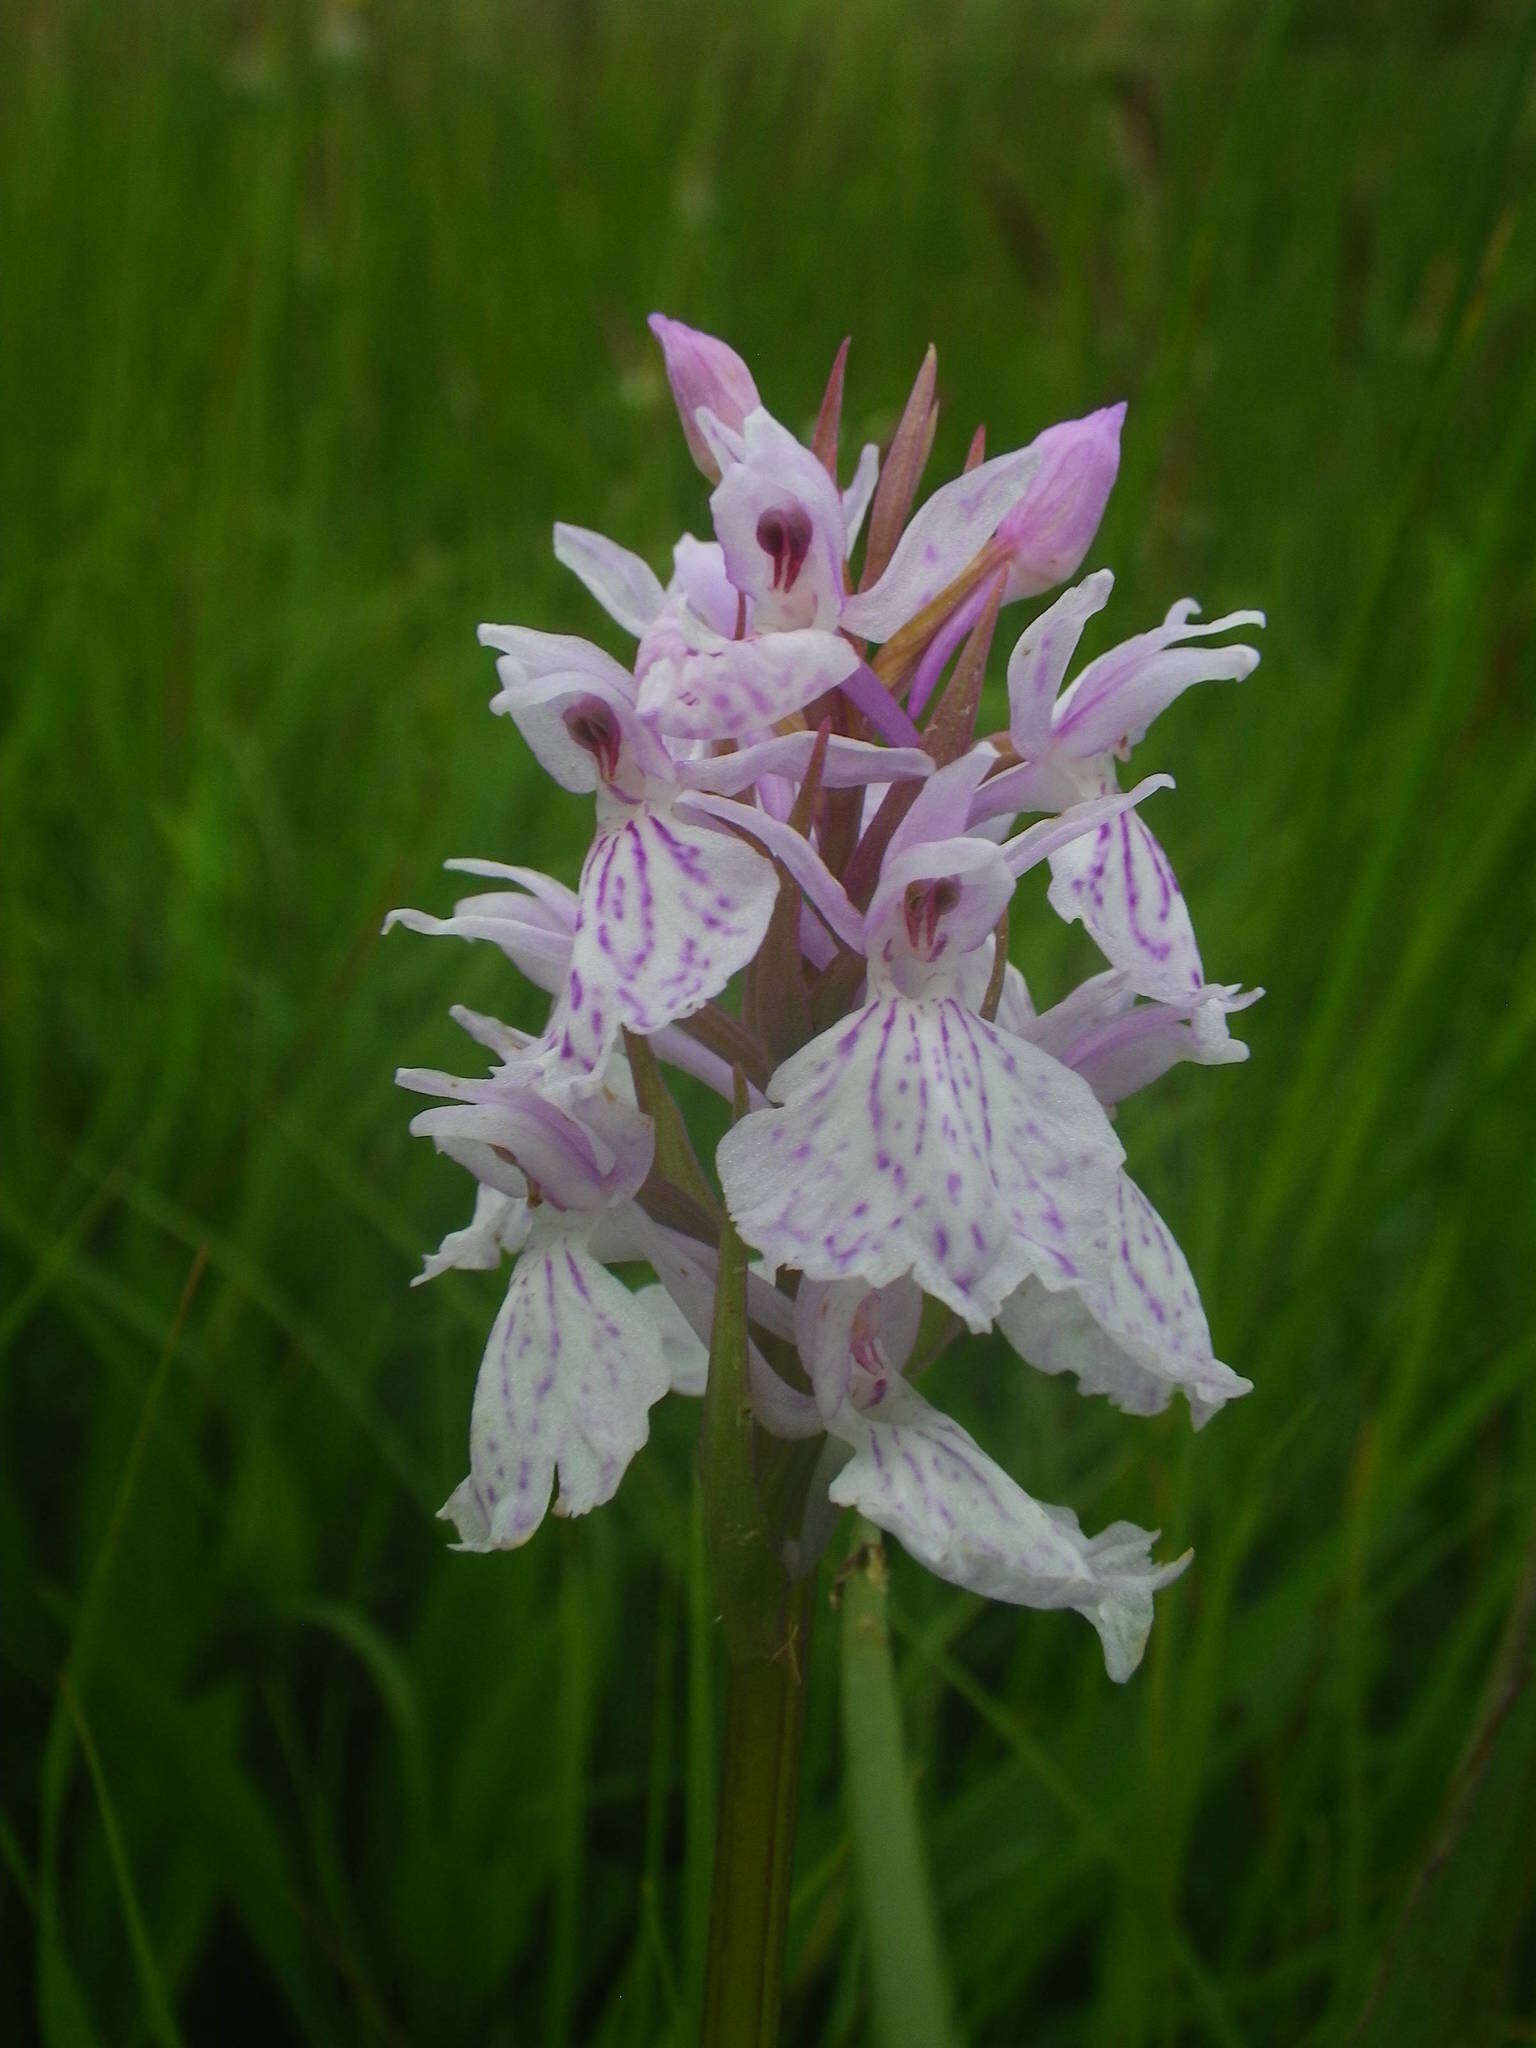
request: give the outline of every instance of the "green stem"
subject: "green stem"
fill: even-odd
[[[721,1619],[728,1674],[715,1864],[709,1922],[702,2028],[703,2048],[773,2048],[777,2039],[799,1777],[813,1581],[794,1581],[785,1567],[785,1538],[800,1525],[814,1445],[775,1441],[754,1420],[748,1389],[747,1256],[728,1215],[722,1215],[710,1363],[700,1435],[700,1476],[714,1600]],[[747,1111],[747,1086],[737,1070],[736,1116]]]
[[[773,2048],[777,2041],[798,1798],[810,1623],[813,1610],[812,1582],[794,1588],[783,1609],[777,1642],[770,1654],[732,1658],[729,1662],[717,1834],[701,2037],[704,2048]]]

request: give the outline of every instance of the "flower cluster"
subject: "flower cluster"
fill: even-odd
[[[1264,621],[1251,611],[1199,625],[1193,602],[1069,674],[1083,630],[1111,595],[1107,569],[1077,581],[1026,626],[1007,663],[1007,729],[977,736],[983,672],[1001,607],[1064,584],[1083,562],[1117,471],[1123,406],[1053,427],[1019,450],[987,460],[979,433],[964,472],[912,510],[936,418],[931,351],[885,458],[865,446],[845,488],[837,482],[842,353],[808,447],[764,409],[747,365],[724,343],[657,315],[652,321],[692,456],[710,483],[711,539],[679,539],[665,586],[643,559],[594,532],[558,524],[554,551],[637,646],[628,666],[583,639],[487,624],[503,712],[562,789],[595,798],[595,832],[575,890],[525,866],[450,862],[491,885],[440,918],[398,910],[389,922],[493,943],[553,1001],[539,1037],[459,1008],[453,1015],[495,1060],[481,1079],[407,1069],[400,1083],[439,1100],[412,1123],[476,1178],[474,1217],[428,1260],[423,1274],[515,1261],[473,1397],[469,1474],[443,1509],[469,1550],[521,1545],[547,1513],[580,1514],[613,1496],[663,1394],[706,1391],[722,1205],[754,1258],[747,1288],[748,1382],[757,1422],[776,1437],[823,1439],[813,1500],[792,1546],[804,1561],[831,1505],[856,1507],[941,1577],[1008,1602],[1079,1610],[1095,1626],[1116,1680],[1140,1661],[1156,1591],[1188,1562],[1155,1563],[1150,1532],[1120,1522],[1089,1538],[1071,1511],[1032,1499],[914,1383],[957,1331],[998,1329],[1026,1362],[1143,1415],[1184,1394],[1196,1426],[1249,1385],[1218,1360],[1187,1262],[1125,1166],[1112,1106],[1180,1062],[1243,1059],[1226,1020],[1253,996],[1208,980],[1182,892],[1141,808],[1167,776],[1120,789],[1116,772],[1158,713],[1194,682],[1247,676],[1259,657],[1230,633]],[[1083,924],[1107,966],[1042,1012],[1007,954],[1010,904],[1024,876],[1044,864],[1053,910]],[[738,1104],[709,1178],[698,1165],[663,1076],[670,1068]],[[639,1262],[656,1277],[635,1290],[611,1270]]]

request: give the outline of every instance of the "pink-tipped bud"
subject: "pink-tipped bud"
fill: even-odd
[[[1027,490],[1000,524],[996,539],[1007,547],[1011,558],[1005,596],[1007,601],[1038,594],[1066,582],[1080,566],[1097,530],[1119,469],[1120,432],[1126,409],[1124,402],[1046,429],[1032,444],[1040,459]]]
[[[760,405],[758,390],[746,364],[727,343],[656,312],[647,322],[663,350],[666,371],[687,441],[697,466],[711,482],[719,482],[721,470],[697,423],[696,413],[706,407],[728,430],[739,431],[747,414]]]

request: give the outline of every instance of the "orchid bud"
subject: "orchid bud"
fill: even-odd
[[[647,322],[663,350],[666,371],[687,441],[696,465],[711,482],[718,482],[722,471],[695,419],[700,408],[707,408],[725,427],[738,432],[747,414],[759,406],[760,398],[750,371],[739,355],[725,342],[656,312]]]
[[[997,538],[1011,556],[1005,602],[1042,593],[1068,580],[1082,563],[1099,525],[1120,464],[1120,432],[1126,409],[1124,402],[1044,430],[1031,445],[1040,460],[1028,487],[998,527]]]

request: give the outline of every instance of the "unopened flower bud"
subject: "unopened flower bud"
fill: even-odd
[[[722,471],[696,421],[698,409],[707,408],[727,428],[739,431],[746,416],[761,403],[752,375],[741,357],[725,342],[656,312],[647,322],[663,349],[666,371],[690,451],[699,469],[712,482],[718,482]]]
[[[997,538],[1011,556],[1005,602],[1035,595],[1064,583],[1080,566],[1097,530],[1119,468],[1121,427],[1126,409],[1124,402],[1044,430],[1032,445],[1040,460],[1028,488],[1000,525]]]

